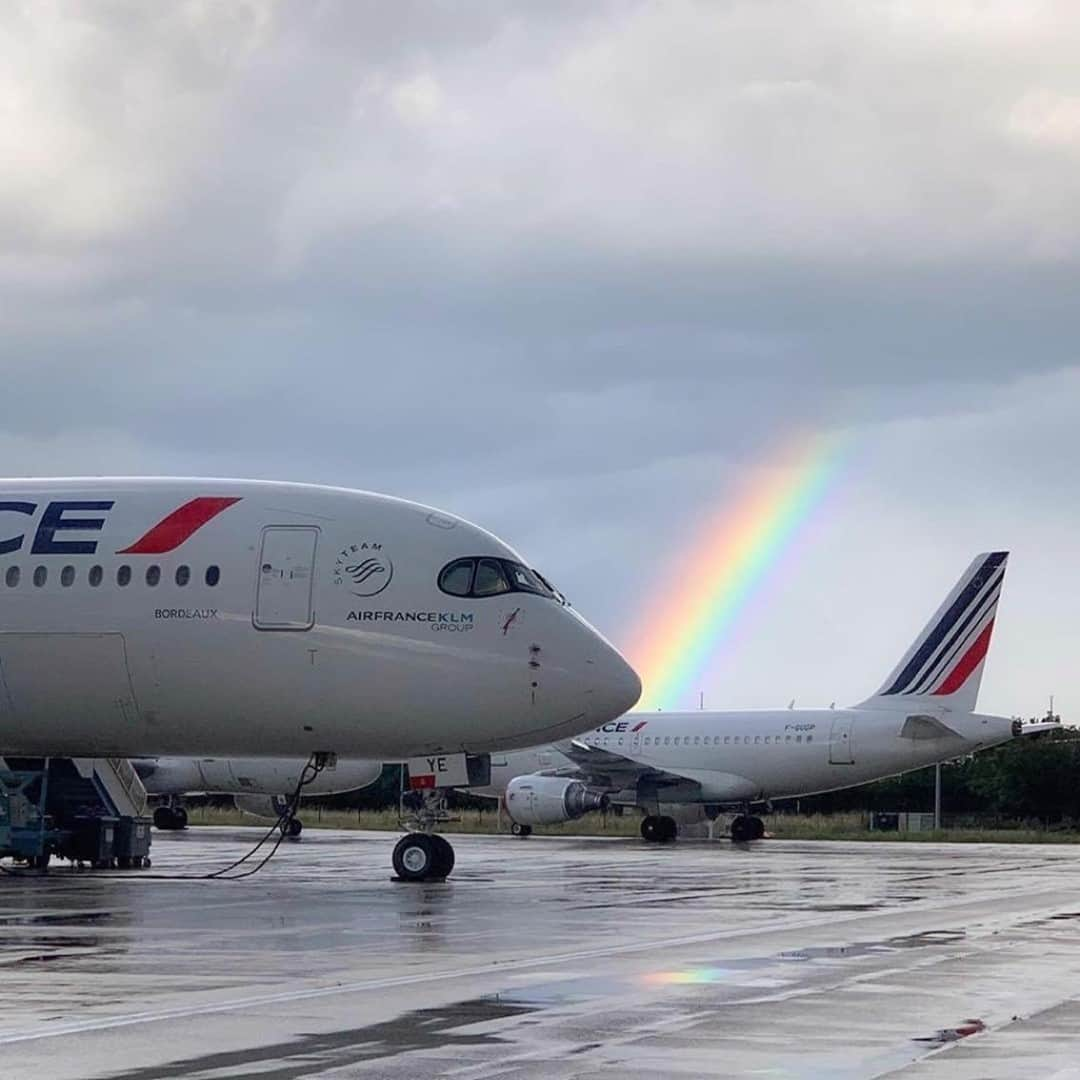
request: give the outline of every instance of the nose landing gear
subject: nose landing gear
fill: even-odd
[[[407,791],[401,798],[402,825],[410,830],[395,846],[392,857],[392,864],[397,880],[405,882],[443,881],[448,877],[456,863],[452,845],[434,830],[438,823],[450,820],[444,792],[437,789]]]
[[[453,869],[455,858],[453,849],[449,842],[439,834],[409,833],[398,842],[393,851],[392,862],[395,873],[400,880],[410,882],[444,880]]]

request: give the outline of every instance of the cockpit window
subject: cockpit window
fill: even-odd
[[[457,559],[445,566],[439,574],[438,585],[443,592],[456,596],[481,598],[513,592],[531,593],[564,603],[564,598],[537,572],[521,564],[509,560],[478,556]]]
[[[550,596],[551,594],[539,576],[522,564],[507,564],[510,572],[510,577],[515,590],[536,593],[540,595]]]
[[[458,560],[445,567],[440,574],[438,583],[441,590],[451,595],[458,596],[469,596],[472,588],[473,571],[475,566],[475,559],[468,558]]]
[[[473,587],[473,595],[480,597],[496,595],[511,591],[511,587],[504,572],[502,564],[497,560],[489,558],[483,558],[478,561]]]

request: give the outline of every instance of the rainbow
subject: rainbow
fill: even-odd
[[[781,448],[762,467],[753,469],[746,491],[733,504],[710,518],[678,558],[670,574],[662,575],[663,587],[643,604],[641,622],[626,651],[643,681],[643,694],[637,709],[675,708],[695,689],[715,650],[725,642],[757,592],[776,569],[831,488],[840,464],[841,440],[833,435],[802,436]]]

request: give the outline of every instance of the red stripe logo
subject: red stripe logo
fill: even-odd
[[[188,540],[195,532],[235,503],[240,501],[239,497],[196,497],[168,515],[130,546],[117,552],[117,554],[139,554],[156,555],[171,552]]]
[[[938,689],[934,691],[934,696],[942,696],[951,694],[960,689],[977,666],[986,656],[995,620],[991,620],[986,626],[959,662]]]
[[[631,732],[637,732],[641,730],[649,721],[642,721],[631,728]]]

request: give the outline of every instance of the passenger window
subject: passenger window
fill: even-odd
[[[806,737],[806,741],[807,743],[812,742],[813,738],[813,736],[811,735],[807,735]]]
[[[45,566],[39,566],[35,568],[33,576],[33,582],[36,587],[41,587],[46,584],[48,573]]]
[[[664,744],[665,746],[670,745],[671,739],[670,741],[670,737],[664,737]]]
[[[760,744],[761,742],[761,736],[755,736],[754,739],[755,744]]]
[[[695,745],[700,745],[701,743],[701,737],[699,736],[695,736],[694,741]]]
[[[499,562],[493,559],[479,559],[476,572],[473,589],[473,594],[478,597],[502,594],[510,591],[510,586]]]
[[[724,744],[727,745],[730,743],[730,736],[725,736],[724,739]]]
[[[13,588],[19,584],[21,573],[19,566],[9,566],[5,575],[5,582],[8,587]]]
[[[785,736],[785,742],[789,744],[792,740],[792,738],[790,734],[789,734]]]
[[[147,585],[153,587],[158,585],[161,575],[160,567],[156,565],[151,565],[146,569],[145,580]]]
[[[438,585],[441,590],[451,595],[458,596],[468,596],[471,591],[475,559],[460,559],[446,566],[439,576]]]
[[[103,569],[100,565],[96,565],[90,568],[88,576],[88,581],[91,587],[99,587],[103,579]]]
[[[802,743],[802,736],[797,734],[796,739],[796,743]]]
[[[175,574],[175,582],[177,586],[184,587],[189,583],[190,577],[190,569],[187,565],[182,565],[177,567]]]
[[[208,587],[215,587],[218,585],[220,578],[220,571],[219,567],[215,565],[210,565],[205,572],[205,582]]]
[[[74,583],[75,577],[75,569],[73,565],[68,565],[62,568],[60,579],[62,587],[69,587]]]
[[[127,565],[122,565],[118,568],[116,577],[117,585],[121,587],[125,587],[130,583],[132,574],[131,567]]]
[[[764,741],[767,745],[768,744],[772,741],[770,736],[766,736],[764,737]]]

